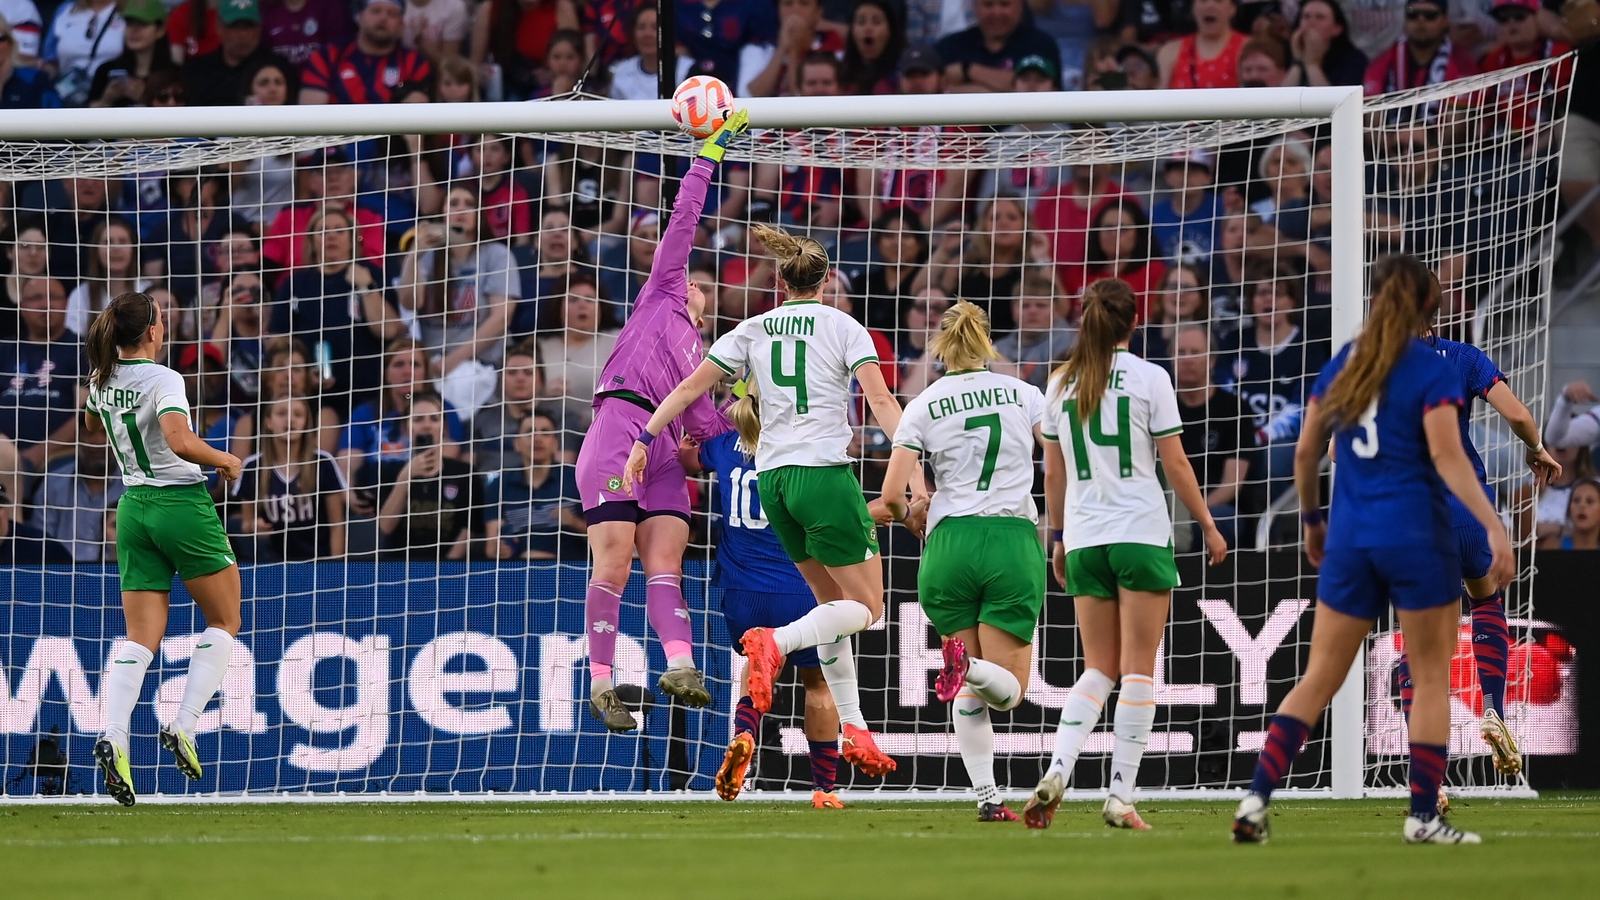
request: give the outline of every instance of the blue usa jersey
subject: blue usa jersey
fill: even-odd
[[[1389,374],[1378,399],[1357,420],[1342,427],[1334,435],[1337,462],[1326,549],[1389,547],[1433,548],[1454,556],[1457,548],[1447,498],[1450,494],[1432,463],[1423,423],[1425,412],[1444,404],[1463,406],[1465,401],[1458,372],[1419,338],[1408,347]],[[1348,360],[1351,347],[1348,343],[1321,372],[1310,395],[1320,402]]]
[[[1470,426],[1471,403],[1474,398],[1485,399],[1495,384],[1505,381],[1506,377],[1489,357],[1473,345],[1440,338],[1432,341],[1436,353],[1452,364],[1456,370],[1465,401],[1460,409],[1459,420],[1462,443],[1480,481],[1487,483],[1485,466],[1471,439]]]
[[[810,589],[786,553],[762,512],[753,457],[746,455],[737,433],[730,431],[706,441],[700,448],[700,462],[707,471],[716,474],[715,502],[720,521],[714,583],[723,590],[783,594],[810,594]]]

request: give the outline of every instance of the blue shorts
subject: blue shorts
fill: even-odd
[[[746,631],[755,627],[775,628],[794,623],[819,605],[813,594],[780,594],[739,590],[723,590],[722,595],[722,610],[734,650],[743,655],[739,642]],[[807,648],[789,654],[787,660],[799,668],[820,668],[820,660],[814,648]]]
[[[1421,610],[1461,601],[1461,566],[1455,551],[1445,552],[1431,548],[1383,547],[1329,550],[1319,571],[1318,598],[1334,610],[1358,618],[1371,620],[1380,618],[1391,605],[1400,610]]]
[[[1448,500],[1463,576],[1468,579],[1480,579],[1486,577],[1493,562],[1487,532],[1465,505],[1452,495]]]

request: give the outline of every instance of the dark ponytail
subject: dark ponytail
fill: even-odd
[[[86,350],[91,369],[90,380],[93,390],[102,390],[111,378],[120,357],[119,348],[134,348],[142,344],[148,329],[157,323],[157,307],[155,301],[146,293],[134,291],[120,294],[90,323],[86,341]]]
[[[1067,361],[1054,373],[1064,376],[1064,387],[1076,384],[1075,396],[1080,419],[1086,421],[1097,413],[1114,363],[1116,348],[1131,337],[1137,314],[1137,302],[1132,288],[1121,279],[1107,278],[1093,283],[1084,291],[1079,339]]]

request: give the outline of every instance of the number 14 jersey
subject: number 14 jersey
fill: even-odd
[[[1037,523],[1037,508],[1031,493],[1034,479],[1032,432],[1043,416],[1044,398],[1037,388],[1016,378],[979,369],[949,372],[907,404],[894,445],[927,454],[933,466],[937,489],[928,513],[929,532],[946,516],[996,516],[1024,518]]]
[[[1163,369],[1122,349],[1115,353],[1106,389],[1095,416],[1085,423],[1077,411],[1076,384],[1064,384],[1060,375],[1052,379],[1048,389],[1042,434],[1046,440],[1059,442],[1067,477],[1063,539],[1066,550],[1128,542],[1163,547],[1171,543],[1172,528],[1165,493],[1156,471],[1155,438],[1181,434],[1183,425],[1171,379]]]

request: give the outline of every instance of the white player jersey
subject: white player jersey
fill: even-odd
[[[1183,427],[1172,382],[1165,370],[1126,351],[1118,351],[1096,416],[1084,424],[1076,411],[1075,385],[1063,385],[1060,376],[1050,382],[1042,434],[1047,440],[1059,441],[1067,476],[1063,538],[1066,550],[1117,543],[1136,543],[1165,547],[1171,542],[1172,526],[1164,490],[1156,471],[1155,438],[1181,434]]]
[[[849,414],[853,373],[859,366],[880,359],[868,331],[846,313],[815,301],[791,301],[759,316],[748,319],[714,343],[705,357],[733,376],[747,368],[759,387],[759,410],[762,432],[755,459],[758,472],[791,465],[819,467],[851,463],[848,451],[852,430]]]
[[[190,416],[189,405],[182,377],[174,371],[149,359],[121,360],[104,388],[90,390],[86,411],[99,417],[107,432],[109,443],[120,465],[125,485],[179,486],[203,482],[205,478],[199,465],[180,459],[170,447],[162,431],[160,416],[174,412]]]
[[[1036,523],[1039,519],[1032,491],[1034,480],[1033,427],[1040,424],[1044,411],[1044,397],[1036,387],[1013,377],[977,369],[949,372],[908,403],[894,440],[895,445],[929,455],[937,486],[928,514],[929,532],[946,516],[996,516],[1025,518]]]

